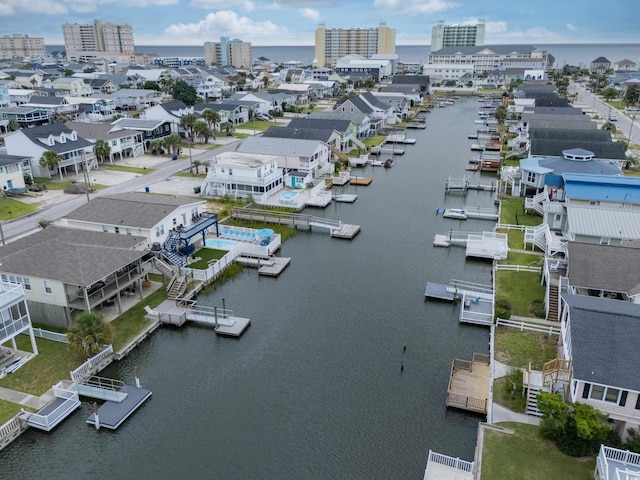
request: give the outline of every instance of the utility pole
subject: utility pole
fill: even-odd
[[[89,182],[89,170],[88,172],[89,167],[86,155],[86,152],[83,148],[82,152],[82,156],[84,161],[84,169],[83,167],[84,172],[86,188],[86,193],[88,203],[90,201],[89,190],[90,187]]]

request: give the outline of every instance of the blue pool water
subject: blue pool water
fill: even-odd
[[[298,192],[293,191],[290,191],[283,193],[279,196],[280,200],[290,200],[297,196]]]
[[[237,246],[237,242],[227,240],[217,239],[205,239],[205,246],[221,250],[231,250]]]

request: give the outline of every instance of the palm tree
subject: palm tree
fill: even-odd
[[[193,129],[195,136],[204,139],[204,143],[208,143],[209,139],[213,134],[212,130],[209,127],[205,121],[199,120],[195,122]]]
[[[191,138],[193,137],[193,129],[197,119],[195,115],[189,114],[190,115],[185,115],[180,118],[180,124],[182,128],[186,131],[190,139]]]
[[[109,144],[106,140],[102,139],[97,139],[94,148],[95,155],[104,163],[104,159],[108,157],[110,158],[111,148]]]
[[[151,140],[149,147],[150,152],[153,154],[160,154],[164,153],[164,141],[161,139],[156,139],[152,141]]]
[[[42,155],[39,161],[40,166],[47,168],[49,171],[49,178],[51,178],[50,173],[51,169],[59,168],[60,179],[62,180],[63,176],[62,175],[62,171],[59,167],[60,159],[57,153],[50,150],[46,150]]]
[[[18,130],[20,127],[18,120],[15,118],[11,118],[8,123],[8,127],[11,132]]]
[[[204,162],[203,162],[199,160],[193,160],[192,164],[194,168],[195,166],[196,171],[196,175],[199,174],[199,167],[204,165]]]
[[[38,220],[37,225],[43,230],[47,228],[49,226],[53,224],[53,220],[48,219],[43,217]]]
[[[215,132],[216,128],[216,125],[220,123],[221,119],[220,115],[216,112],[212,111],[212,110],[207,108],[202,111],[201,116],[207,123],[212,132]],[[215,134],[214,139],[215,141]]]
[[[175,134],[171,134],[162,140],[162,146],[168,150],[172,154],[177,154],[180,148],[183,144],[182,140],[179,135]]]
[[[73,350],[82,353],[87,357],[102,351],[104,345],[111,343],[113,334],[111,325],[104,322],[102,316],[92,312],[86,311],[77,315],[73,324],[67,333],[67,337],[69,341],[69,347]]]

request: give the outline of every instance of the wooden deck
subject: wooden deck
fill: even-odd
[[[489,387],[491,371],[490,364],[490,356],[481,354],[474,353],[472,360],[453,359],[449,384],[447,392],[446,402],[446,406],[483,414],[487,413],[488,409]]]
[[[372,183],[373,179],[369,177],[350,177],[348,182],[352,185],[368,186]]]

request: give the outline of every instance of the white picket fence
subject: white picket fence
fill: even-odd
[[[520,265],[498,264],[496,266],[496,270],[512,271],[521,272],[526,272],[541,273],[543,268],[537,267]]]
[[[33,328],[33,332],[35,337],[46,339],[62,343],[69,343],[68,337],[64,334],[50,331],[39,328]]]
[[[506,327],[517,328],[521,330],[533,331],[543,333],[550,335],[560,335],[561,331],[559,327],[549,325],[545,325],[532,322],[519,321],[499,318],[497,318],[496,325]]]

